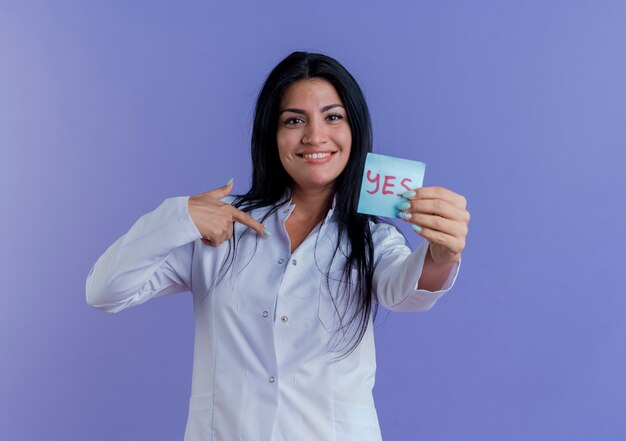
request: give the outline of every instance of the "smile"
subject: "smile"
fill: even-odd
[[[327,151],[321,152],[317,152],[305,153],[297,153],[296,156],[302,159],[307,163],[312,164],[323,164],[327,162],[332,160],[332,157],[338,152],[334,151]]]
[[[314,153],[298,155],[308,159],[318,159],[325,158],[331,155],[333,153],[329,152],[326,152],[322,153]]]
[[[301,153],[297,153],[296,156],[308,160],[317,160],[317,161],[326,159],[335,154],[337,152],[326,151],[325,152],[321,152]]]

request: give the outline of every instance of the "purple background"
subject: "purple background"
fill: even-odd
[[[626,4],[622,1],[484,1],[318,2],[6,1],[0,2],[0,260],[0,440],[182,440],[191,385],[193,318],[190,293],[167,296],[117,314],[106,314],[85,304],[85,277],[98,256],[142,214],[155,209],[165,197],[194,194],[214,188],[234,176],[238,193],[249,185],[249,138],[254,98],[270,68],[294,49],[322,51],[338,59],[352,72],[365,90],[374,121],[376,151],[427,162],[425,185],[443,185],[467,196],[472,219],[461,273],[454,289],[426,314],[381,314],[376,328],[379,371],[375,392],[384,440],[626,440],[626,298],[623,277],[626,266],[625,198],[626,132]]]

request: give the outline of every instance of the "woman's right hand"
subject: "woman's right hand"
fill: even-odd
[[[263,225],[248,214],[241,211],[229,204],[222,202],[220,199],[228,195],[232,190],[234,185],[232,179],[228,184],[213,190],[202,193],[189,197],[188,206],[188,211],[196,227],[201,234],[203,243],[210,246],[217,247],[223,242],[230,239],[233,234],[233,222],[238,222],[251,228],[264,237],[270,235]]]

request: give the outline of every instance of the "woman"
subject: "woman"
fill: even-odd
[[[252,136],[253,181],[246,195],[231,197],[232,181],[220,188],[193,196],[168,198],[156,210],[143,216],[99,258],[87,277],[87,303],[113,313],[164,294],[192,290],[195,316],[195,345],[193,378],[185,440],[310,440],[365,441],[382,439],[372,396],[376,365],[371,311],[380,304],[394,311],[427,311],[451,286],[458,271],[469,220],[465,198],[442,187],[426,187],[407,192],[399,216],[426,240],[412,253],[394,226],[355,211],[366,154],[373,145],[367,104],[356,81],[335,59],[319,54],[294,52],[273,69],[258,96]]]

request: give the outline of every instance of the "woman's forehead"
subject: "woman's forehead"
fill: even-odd
[[[334,86],[327,80],[323,78],[315,77],[306,79],[298,80],[290,85],[281,98],[281,107],[296,105],[320,105],[320,107],[331,104],[343,104]]]

